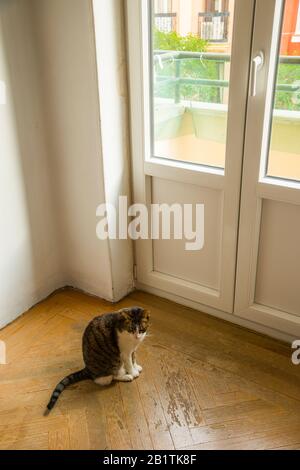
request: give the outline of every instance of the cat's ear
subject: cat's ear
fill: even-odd
[[[119,312],[122,318],[127,319],[130,312],[131,311],[127,308],[122,308],[124,309],[119,310]]]

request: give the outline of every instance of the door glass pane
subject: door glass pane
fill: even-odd
[[[267,170],[268,176],[294,180],[300,180],[300,0],[286,0],[281,35],[281,41],[279,54],[278,67],[271,133],[271,142]]]
[[[234,0],[152,0],[153,78],[152,88],[153,120],[153,152],[155,157],[177,160],[224,168],[225,162],[231,50],[233,26]]]

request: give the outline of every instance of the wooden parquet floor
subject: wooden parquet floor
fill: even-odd
[[[110,304],[72,290],[65,290],[56,293],[0,332],[0,339],[6,340],[9,364],[0,367],[0,449],[7,449],[187,449],[300,449],[300,367],[292,366],[290,346],[148,294],[136,292],[112,308]],[[104,389],[91,382],[86,382],[73,386],[64,392],[50,416],[42,417],[45,406],[56,383],[67,374],[81,367],[81,337],[86,324],[96,315],[128,305],[146,306],[152,313],[151,334],[139,351],[139,361],[144,367],[143,374],[132,383],[116,383]]]

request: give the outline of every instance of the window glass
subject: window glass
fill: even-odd
[[[154,138],[153,149],[155,157],[177,160],[224,168],[225,163],[231,51],[234,11],[234,0],[152,0],[153,24],[152,28],[153,48],[153,134]]]

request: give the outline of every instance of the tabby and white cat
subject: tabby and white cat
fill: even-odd
[[[149,312],[139,307],[133,307],[131,308],[126,308],[114,313],[110,313],[97,317],[91,321],[84,332],[82,344],[83,356],[85,368],[64,378],[56,387],[47,406],[45,414],[47,414],[51,411],[63,390],[67,387],[78,382],[85,380],[93,380],[96,384],[104,386],[109,385],[113,380],[126,382],[130,382],[140,374],[142,367],[136,363],[136,351],[146,336],[149,325]]]

